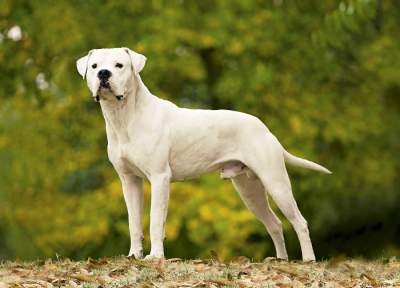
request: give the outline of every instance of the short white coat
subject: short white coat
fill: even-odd
[[[94,98],[99,101],[105,119],[108,144],[108,156],[121,179],[128,212],[131,246],[129,254],[139,258],[143,256],[142,241],[143,179],[147,178],[151,184],[151,221],[150,225],[151,251],[147,259],[164,257],[163,243],[169,196],[169,185],[171,181],[179,181],[200,176],[208,172],[219,170],[222,178],[230,178],[245,204],[265,226],[273,240],[278,258],[287,259],[281,223],[268,204],[266,193],[270,194],[280,209],[294,227],[299,238],[304,261],[315,260],[306,220],[301,214],[293,197],[289,178],[284,163],[329,173],[327,169],[313,162],[294,156],[285,150],[277,139],[259,119],[248,114],[226,110],[208,110],[179,108],[175,104],[152,95],[142,81],[139,72],[144,68],[146,57],[127,48],[113,48],[111,49],[95,49],[77,61],[77,70],[85,78]],[[110,78],[99,80],[99,70],[109,70]]]

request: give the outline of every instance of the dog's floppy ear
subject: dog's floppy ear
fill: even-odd
[[[82,77],[84,79],[85,79],[87,71],[89,58],[92,52],[92,49],[86,56],[82,57],[81,58],[77,60],[76,65],[77,69],[79,73]]]
[[[135,74],[138,74],[143,68],[145,64],[147,58],[143,55],[133,51],[131,49],[127,48],[122,48],[129,54],[131,61],[131,66]]]

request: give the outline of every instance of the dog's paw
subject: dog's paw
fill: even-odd
[[[308,256],[303,256],[302,262],[307,263],[312,263],[316,262],[316,259],[314,255],[306,255]]]
[[[137,259],[142,259],[143,257],[143,250],[141,249],[136,251],[131,250],[128,255],[128,257],[131,257]]]
[[[308,263],[312,264],[310,263],[316,263],[316,259],[314,258],[315,259],[310,258],[312,259],[303,259],[302,262],[305,263],[310,264]]]
[[[149,261],[153,261],[157,260],[164,259],[164,255],[160,253],[161,254],[150,254],[145,257],[144,260]]]

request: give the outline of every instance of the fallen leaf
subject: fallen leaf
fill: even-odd
[[[218,255],[216,251],[212,250],[210,250],[210,258],[212,261],[221,262]]]
[[[171,258],[167,260],[168,262],[172,263],[176,262],[180,262],[183,260],[180,258]]]
[[[375,286],[380,286],[376,279],[375,279],[371,276],[366,273],[362,273],[360,276],[360,277],[364,277],[369,280],[372,285]]]
[[[125,267],[117,267],[113,269],[107,274],[112,277],[119,276],[123,274],[127,273],[127,268]]]
[[[229,262],[232,264],[245,265],[250,263],[250,259],[244,256],[239,256],[234,258]]]

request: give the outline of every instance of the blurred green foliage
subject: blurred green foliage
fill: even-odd
[[[107,159],[104,125],[99,106],[90,99],[86,85],[76,71],[75,61],[92,48],[127,46],[149,57],[141,77],[154,94],[186,107],[235,109],[256,115],[263,120],[288,150],[295,154],[322,163],[335,173],[331,176],[290,168],[295,197],[309,224],[316,252],[320,259],[339,254],[373,256],[400,255],[399,137],[400,133],[400,2],[393,0],[302,1],[292,0],[234,0],[230,1],[158,0],[147,1],[67,0],[53,1],[1,0],[0,8],[0,257],[28,259],[60,255],[78,258],[127,253],[129,247],[127,215],[118,178]],[[220,181],[215,174],[194,181],[173,184],[167,227],[166,254],[170,257],[202,257],[214,249],[222,257],[241,255],[257,258],[274,255],[273,246],[262,225],[247,211],[229,182]],[[296,236],[288,223],[284,221],[290,257],[298,257],[300,252]],[[145,233],[148,248],[148,212],[146,212]],[[23,35],[14,34],[19,26]],[[146,185],[147,201],[150,192]]]

